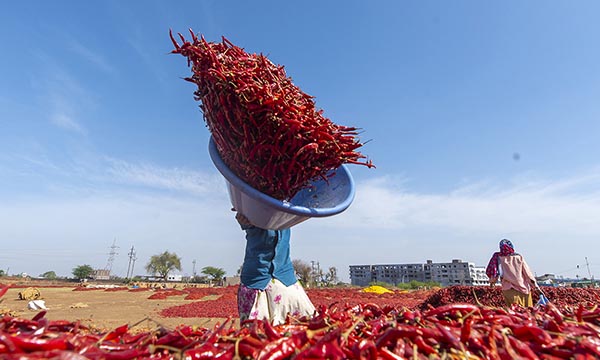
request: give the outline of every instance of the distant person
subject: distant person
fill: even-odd
[[[263,229],[252,225],[246,217],[238,212],[236,218],[241,227],[246,233],[246,244],[244,261],[242,266],[240,284],[238,291],[238,309],[241,322],[250,319],[266,319],[274,325],[284,323],[288,314],[295,317],[310,316],[314,314],[315,308],[296,277],[290,256],[290,229],[278,230]]]
[[[506,305],[510,307],[513,303],[525,307],[529,307],[533,306],[532,295],[532,286],[537,286],[535,277],[528,265],[522,256],[515,252],[512,242],[507,239],[502,239],[499,244],[500,251],[493,254],[486,269],[486,273],[490,280],[490,286],[494,286],[500,280],[502,291]]]

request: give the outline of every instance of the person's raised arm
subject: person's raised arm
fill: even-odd
[[[240,225],[243,230],[246,230],[255,227],[248,219],[246,216],[239,212],[237,212],[235,216],[236,219]],[[236,210],[232,208],[232,211],[236,211]]]

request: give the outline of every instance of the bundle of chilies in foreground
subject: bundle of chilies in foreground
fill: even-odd
[[[187,58],[192,74],[187,80],[197,85],[194,98],[199,101],[207,125],[223,161],[237,176],[256,189],[278,200],[288,200],[314,180],[326,177],[329,172],[344,164],[360,164],[373,167],[372,162],[364,160],[365,156],[356,150],[363,145],[359,140],[357,128],[337,125],[323,115],[323,111],[316,108],[313,98],[298,88],[287,75],[283,67],[274,64],[262,54],[250,54],[223,37],[221,42],[208,42],[202,37],[198,38],[190,29],[191,41],[187,41],[180,33],[181,44],[170,34],[174,47],[173,53],[180,54]]]
[[[451,304],[425,310],[411,310],[367,304],[343,307],[333,304],[328,307],[320,307],[314,317],[295,319],[289,318],[285,324],[273,326],[267,322],[255,320],[244,322],[239,329],[229,320],[210,329],[182,325],[170,331],[164,328],[136,333],[126,325],[107,332],[94,331],[77,322],[46,320],[42,311],[30,320],[5,316],[0,321],[0,359],[262,359],[433,359],[596,359],[600,357],[600,310],[596,307],[558,308],[552,305],[526,309],[517,307],[508,309],[485,307],[469,304]]]

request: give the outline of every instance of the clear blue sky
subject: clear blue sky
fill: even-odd
[[[357,184],[356,200],[346,212],[330,218],[310,220],[293,228],[292,257],[338,268],[341,279],[348,281],[348,265],[465,260],[484,267],[500,239],[508,236],[538,274],[553,273],[567,277],[587,276],[586,257],[596,278],[600,275],[600,101],[599,3],[590,1],[542,1],[487,3],[472,1],[304,1],[300,3],[273,1],[59,1],[6,2],[0,15],[0,80],[0,269],[37,275],[50,270],[66,276],[80,263],[105,268],[113,240],[118,247],[112,271],[125,276],[131,246],[138,252],[134,272],[141,275],[150,256],[166,250],[182,256],[184,275],[207,266],[219,266],[232,276],[241,264],[245,240],[232,215],[223,179],[213,166],[207,152],[209,134],[193,96],[194,85],[181,80],[190,73],[184,57],[172,54],[168,31],[185,32],[190,28],[214,42],[224,36],[249,52],[266,54],[273,62],[283,65],[296,84],[315,97],[317,106],[335,123],[363,128],[364,152],[378,168],[350,167]]]

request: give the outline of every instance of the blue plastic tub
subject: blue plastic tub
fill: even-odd
[[[221,159],[212,136],[209,142],[209,154],[215,166],[227,181],[228,190],[231,202],[234,208],[245,216],[257,227],[277,230],[289,228],[313,217],[326,217],[338,214],[347,209],[354,199],[355,191],[354,182],[350,173],[345,165],[331,172],[334,176],[328,177],[328,182],[321,179],[313,182],[306,188],[297,193],[289,202],[276,199],[257,190],[246,183],[230,170]]]

